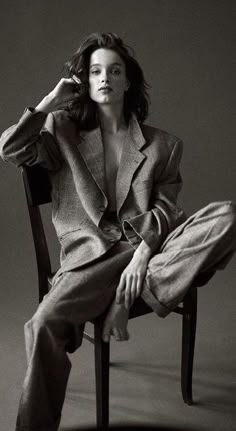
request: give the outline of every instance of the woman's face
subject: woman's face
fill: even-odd
[[[93,52],[90,59],[89,76],[89,93],[92,100],[99,104],[123,104],[124,94],[127,90],[129,86],[126,74],[126,70],[124,62],[121,58],[118,53],[113,50],[104,48],[100,48]]]

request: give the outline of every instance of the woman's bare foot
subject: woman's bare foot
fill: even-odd
[[[129,334],[127,330],[129,311],[124,304],[117,304],[115,298],[111,305],[104,322],[103,333],[103,341],[108,342],[110,341],[110,336],[114,336],[116,341],[125,341],[129,339]]]

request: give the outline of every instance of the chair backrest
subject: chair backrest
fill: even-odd
[[[22,168],[23,178],[27,199],[30,206],[37,206],[51,202],[51,185],[47,170],[39,165],[33,166],[25,166]]]
[[[51,202],[51,183],[46,169],[38,165],[33,166],[22,166],[22,172],[23,180],[30,220],[36,256],[39,286],[39,302],[48,291],[48,278],[51,274],[51,264],[48,247],[40,210],[40,205],[46,204]]]

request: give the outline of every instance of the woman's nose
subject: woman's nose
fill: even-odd
[[[105,82],[109,82],[109,77],[107,71],[104,71],[102,75],[102,82],[104,83]]]

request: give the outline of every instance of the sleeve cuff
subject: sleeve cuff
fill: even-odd
[[[153,253],[156,251],[159,245],[160,240],[158,241],[158,239],[157,234],[150,230],[145,232],[137,232],[132,224],[132,222],[125,220],[123,223],[123,229],[126,236],[129,241],[134,248],[137,248],[139,244],[140,244],[142,240],[148,245],[152,252]]]
[[[29,117],[33,115],[43,119],[44,120],[46,120],[48,114],[42,111],[35,111],[37,110],[33,107],[26,107],[24,110],[23,115],[20,120],[20,121],[24,120]]]

